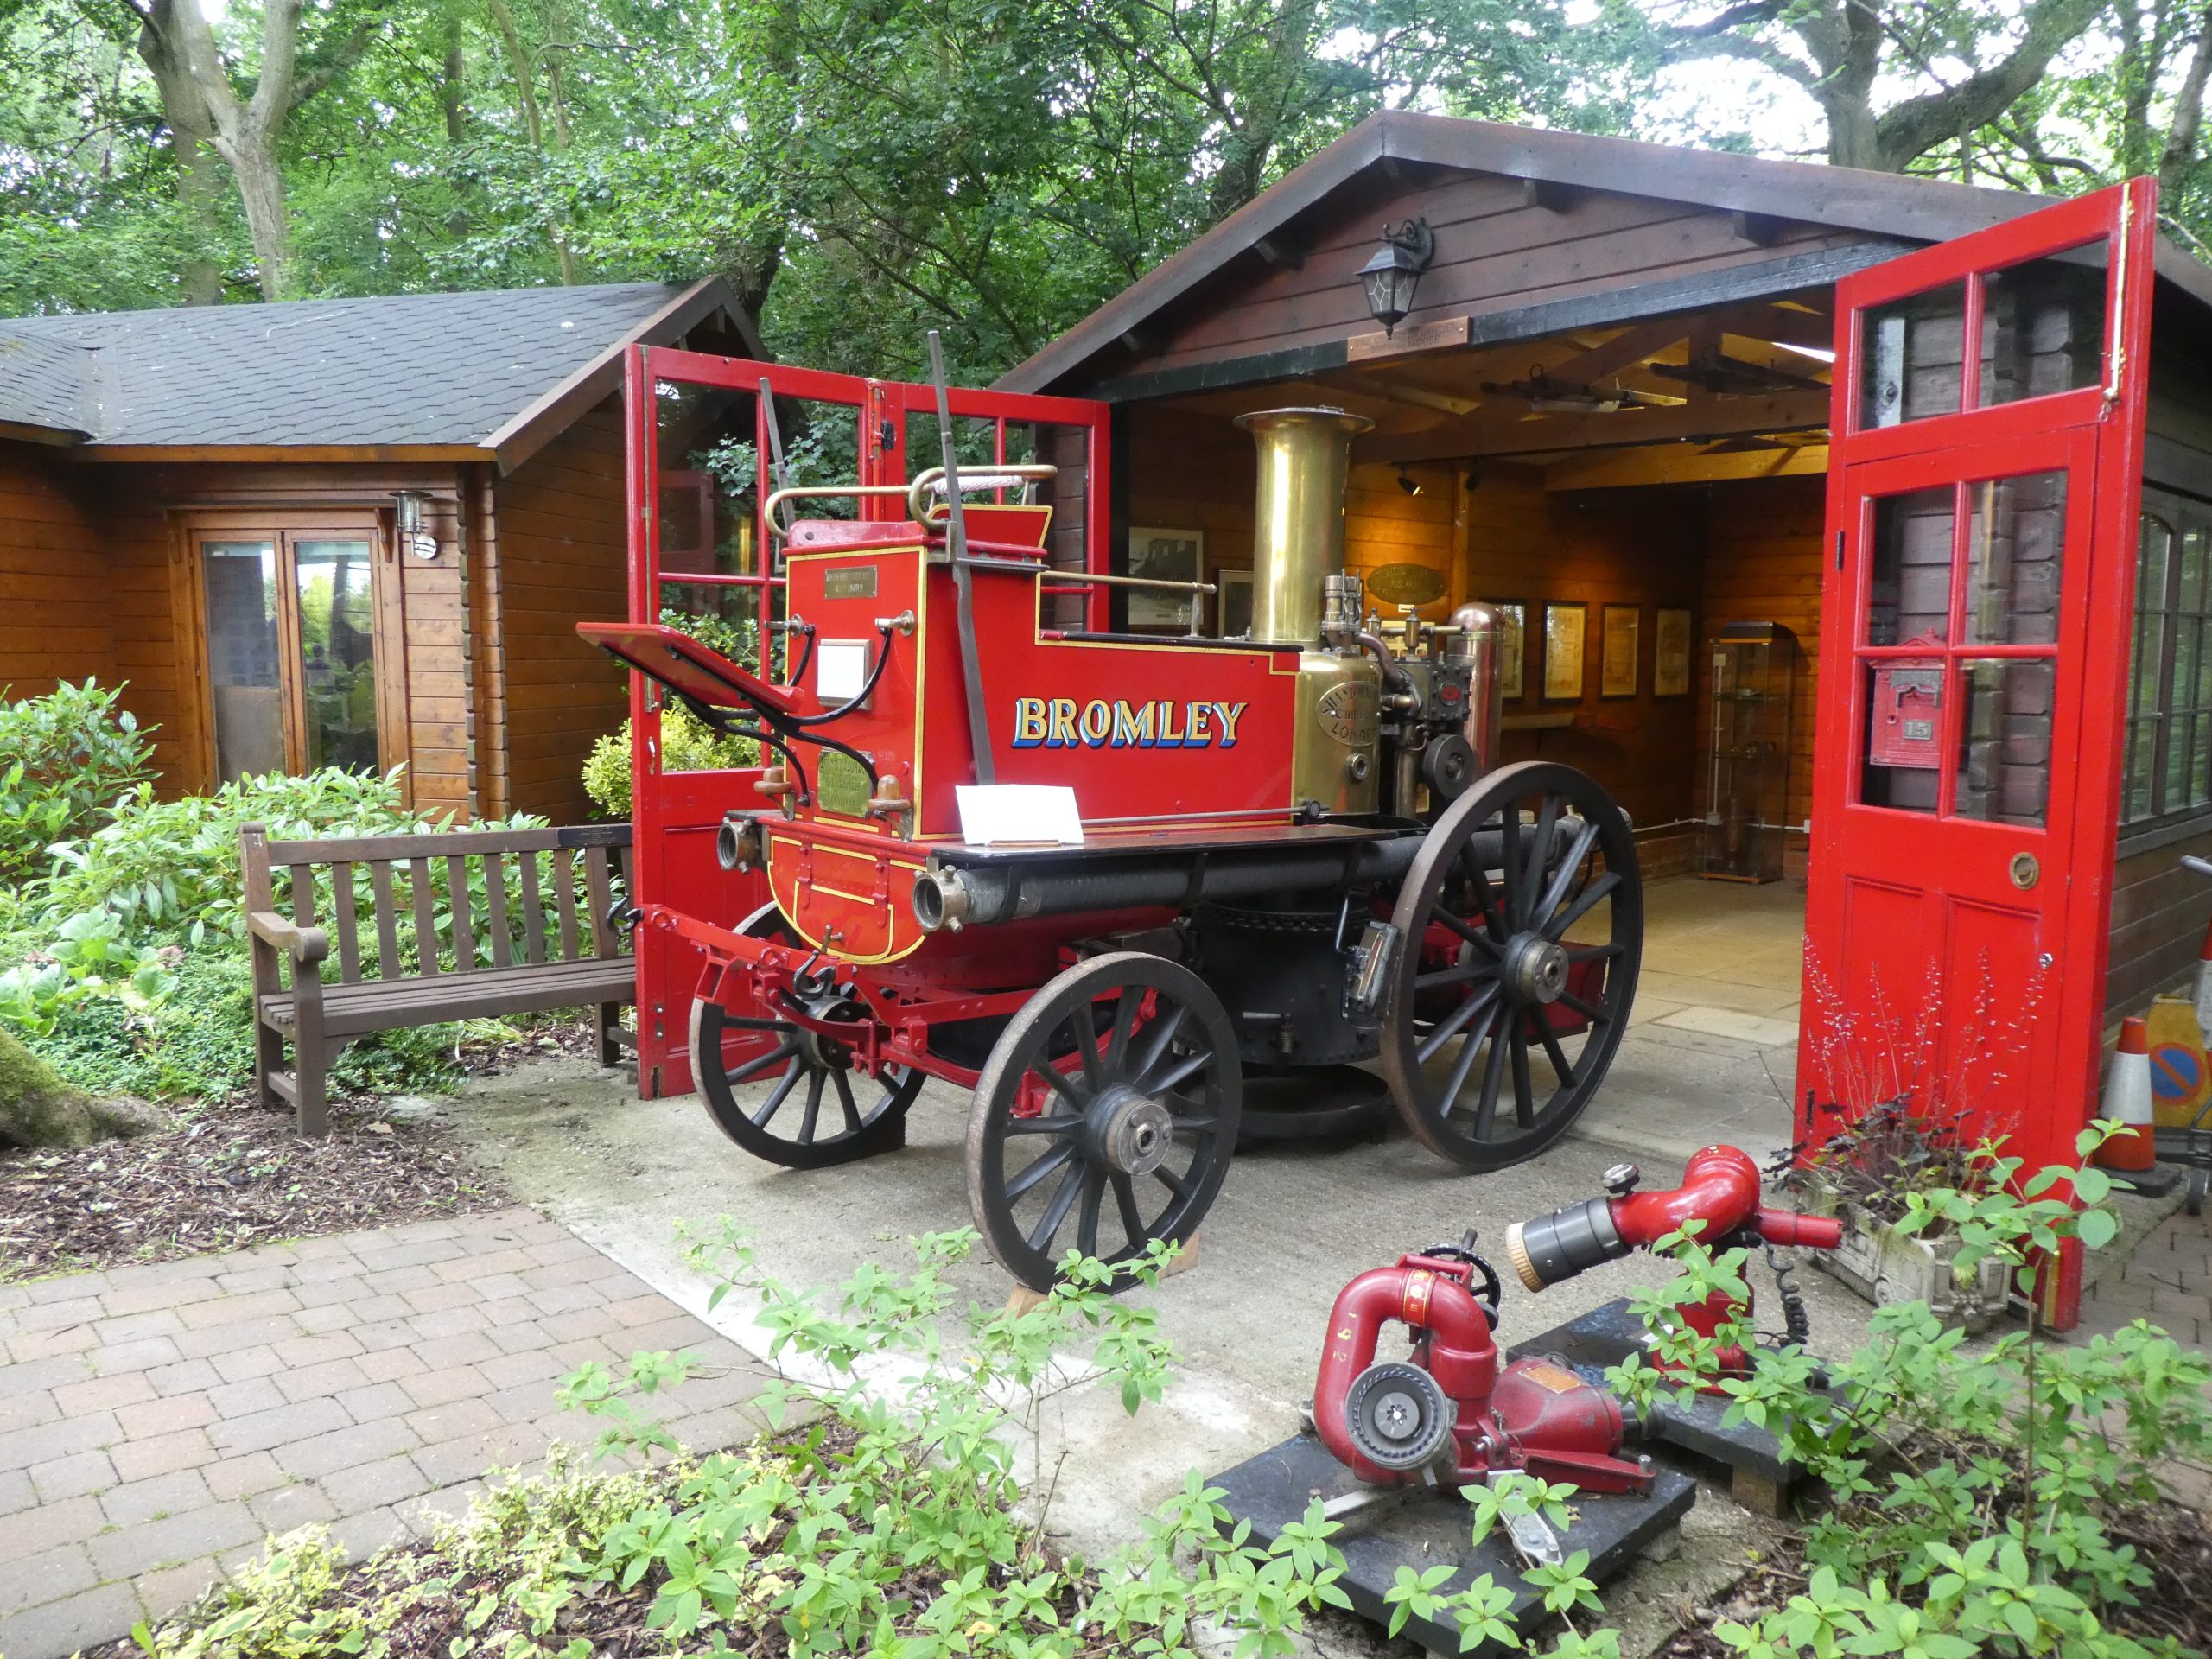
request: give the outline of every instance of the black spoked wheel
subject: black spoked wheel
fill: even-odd
[[[1234,1029],[1218,998],[1187,968],[1147,952],[1116,952],[1086,960],[1046,983],[1007,1024],[977,1081],[968,1140],[969,1189],[974,1219],[1000,1263],[1033,1289],[1049,1289],[1069,1249],[1110,1263],[1138,1257],[1154,1238],[1187,1243],[1219,1191],[1236,1140],[1242,1082]]]
[[[1392,978],[1380,1057],[1400,1112],[1414,1135],[1434,1153],[1471,1169],[1496,1169],[1524,1160],[1551,1145],[1585,1108],[1602,1082],[1624,1032],[1640,961],[1643,900],[1629,823],[1609,798],[1587,775],[1564,765],[1523,763],[1502,768],[1453,803],[1427,836],[1403,881],[1393,918],[1402,941]]]
[[[922,1084],[922,1074],[907,1067],[889,1067],[874,1077],[856,1065],[854,1046],[802,1027],[771,1011],[737,1014],[707,999],[695,999],[691,1013],[690,1055],[695,1080],[715,1122],[731,1140],[754,1156],[791,1168],[820,1168],[855,1160],[904,1146],[906,1116]],[[869,1016],[848,988],[827,982],[800,998],[814,1019],[857,1025]],[[796,940],[780,913],[769,905],[747,919],[740,931],[752,938]]]

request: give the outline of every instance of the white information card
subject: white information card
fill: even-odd
[[[1074,790],[1065,785],[957,785],[957,794],[963,840],[976,845],[1014,842],[1041,842],[1080,846],[1084,840]]]

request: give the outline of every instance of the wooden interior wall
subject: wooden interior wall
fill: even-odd
[[[1726,212],[1650,198],[1592,191],[1560,192],[1551,207],[1531,201],[1522,181],[1491,175],[1464,176],[1356,192],[1325,221],[1298,227],[1285,239],[1300,244],[1300,264],[1267,267],[1248,261],[1188,296],[1180,318],[1150,325],[1160,341],[1115,372],[1137,373],[1330,341],[1373,328],[1356,273],[1377,246],[1380,226],[1424,216],[1435,233],[1435,262],[1424,272],[1407,327],[1443,317],[1497,311],[1611,289],[1639,280],[1677,277],[1860,239],[1848,234],[1796,226],[1774,241],[1749,240]]]
[[[451,466],[180,464],[174,466],[83,462],[76,469],[76,487],[98,505],[93,523],[110,563],[105,602],[113,620],[113,674],[130,683],[124,700],[142,721],[160,726],[155,742],[163,791],[178,794],[210,786],[203,651],[178,608],[199,577],[176,515],[196,509],[243,509],[281,526],[287,508],[349,508],[368,514],[389,511],[399,488],[421,489],[432,496],[427,523],[442,543],[436,560],[399,557],[406,645],[409,728],[397,747],[406,761],[411,801],[420,811],[470,813],[467,675],[462,625],[455,474]]]
[[[1809,820],[1826,480],[1821,474],[1693,486],[1705,496],[1707,547],[1704,584],[1695,622],[1697,705],[1709,712],[1713,683],[1712,643],[1719,624],[1732,620],[1774,621],[1789,627],[1796,638],[1787,823],[1800,827]],[[1787,843],[1789,872],[1802,875],[1808,838],[1794,827]],[[1705,814],[1708,784],[1700,743],[1693,798],[1694,812]]]
[[[117,678],[115,631],[110,599],[110,563],[68,463],[51,447],[0,440],[0,690],[11,699],[41,696],[63,680],[79,682],[90,675],[108,684]]]
[[[594,741],[619,728],[628,709],[626,678],[607,658],[577,638],[573,625],[581,619],[621,619],[627,614],[622,435],[618,405],[610,399],[494,486],[495,554],[487,559],[499,618],[497,647],[486,652],[486,682],[497,685],[505,716],[509,808],[548,815],[557,823],[582,822],[592,810],[581,783],[581,770]]]

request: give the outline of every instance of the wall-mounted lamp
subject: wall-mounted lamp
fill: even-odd
[[[1396,480],[1400,488],[1410,496],[1419,496],[1422,492],[1422,484],[1410,475],[1406,467],[1402,465],[1397,469]]]
[[[400,546],[418,559],[433,560],[438,556],[439,543],[435,536],[425,528],[424,506],[429,497],[424,491],[402,490],[394,493],[396,531]]]
[[[1394,229],[1386,225],[1382,245],[1358,273],[1370,313],[1383,327],[1387,339],[1393,334],[1396,323],[1410,313],[1420,276],[1432,262],[1434,250],[1433,236],[1424,218],[1413,218]]]

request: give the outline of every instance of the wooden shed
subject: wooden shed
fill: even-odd
[[[413,806],[467,818],[529,810],[570,823],[588,815],[578,772],[590,745],[626,714],[625,678],[574,634],[575,621],[621,613],[626,595],[620,362],[627,345],[687,345],[759,356],[759,342],[721,283],[642,283],[0,320],[0,687],[19,697],[89,676],[127,685],[124,702],[156,734],[162,789],[192,792],[248,772],[401,766]]]
[[[2212,840],[2212,270],[2158,238],[2148,181],[2067,203],[1942,182],[1400,112],[1370,119],[1001,379],[999,389],[1096,397],[1114,405],[1114,543],[1202,543],[1204,571],[1226,591],[1249,562],[1254,451],[1232,417],[1274,404],[1329,404],[1363,416],[1348,511],[1349,564],[1363,575],[1418,564],[1443,578],[1429,617],[1468,599],[1507,605],[1526,630],[1509,663],[1504,759],[1557,758],[1591,771],[1633,816],[1649,874],[1686,871],[1712,858],[1729,643],[1763,626],[1796,640],[1785,789],[1751,825],[1810,887],[1808,952],[1845,1014],[1926,1011],[1936,1054],[2000,1023],[2034,1051],[2004,1092],[2037,1127],[2026,1155],[2063,1152],[2094,1096],[2100,1036],[2194,967],[2212,893],[2177,861]],[[1419,270],[1410,308],[1393,320],[1370,302],[1362,269],[1392,262]],[[1796,1093],[1801,1121],[1827,1096],[1811,996]]]

